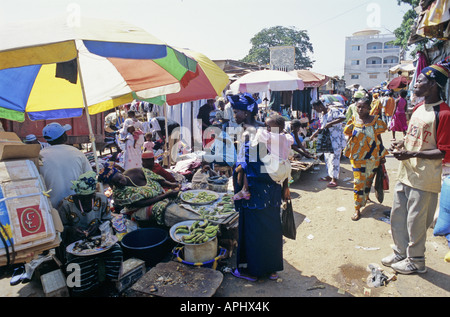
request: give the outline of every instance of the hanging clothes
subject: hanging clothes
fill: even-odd
[[[434,38],[441,40],[447,40],[449,36],[450,7],[450,3],[446,0],[436,0],[429,4],[429,5],[425,10],[421,12],[418,21],[417,34],[423,37]]]
[[[293,92],[293,96],[292,109],[294,111],[299,111],[303,113],[311,114],[311,108],[312,110],[311,103],[312,99],[311,94],[311,88],[307,88],[303,90],[297,90]]]
[[[271,92],[271,99],[269,104],[269,108],[274,111],[279,112],[281,111],[281,92],[279,91],[275,91]]]

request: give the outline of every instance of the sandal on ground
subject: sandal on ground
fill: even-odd
[[[331,181],[331,177],[327,176],[326,177],[322,177],[318,179],[321,181]]]
[[[361,218],[361,214],[360,210],[355,210],[355,212],[351,218],[354,221],[356,221],[360,219]]]
[[[328,183],[330,184],[327,185],[327,187],[337,187],[337,183],[332,181]]]
[[[244,275],[241,274],[238,269],[236,269],[230,273],[232,274],[232,275],[238,278],[240,278],[253,282],[255,282],[257,279],[253,277]]]
[[[272,273],[269,277],[270,280],[277,280],[279,277],[277,273]]]
[[[232,197],[232,200],[239,200],[243,199],[248,200],[250,199],[250,193],[247,191],[242,190],[236,194]]]

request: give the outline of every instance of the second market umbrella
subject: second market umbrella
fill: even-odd
[[[251,93],[255,93],[267,91],[285,91],[304,90],[304,84],[301,79],[287,72],[275,70],[261,70],[249,73],[241,77],[230,86],[233,93],[246,92]]]
[[[163,95],[149,100],[151,97],[147,92],[139,92],[135,94],[138,99],[146,100],[155,104],[162,105],[166,103],[169,105],[173,105],[204,99],[213,99],[218,96],[222,95],[223,91],[229,82],[229,78],[227,74],[204,54],[187,49],[176,48],[177,51],[191,58],[197,62],[195,73],[190,72],[185,75],[183,79],[187,78],[187,84],[182,86],[178,92]]]

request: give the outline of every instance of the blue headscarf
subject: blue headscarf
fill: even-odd
[[[101,168],[100,169],[98,176],[98,181],[102,182],[103,183],[108,184],[112,181],[111,180],[116,173],[120,171],[114,167],[114,162],[105,162]]]
[[[233,109],[247,111],[251,112],[252,115],[256,115],[258,110],[258,106],[254,98],[248,93],[243,93],[245,94],[234,95],[228,96],[228,99]]]

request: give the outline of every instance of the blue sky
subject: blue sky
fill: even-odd
[[[222,1],[216,0],[16,0],[12,1],[0,0],[0,22],[24,21],[80,12],[83,16],[122,20],[141,27],[172,46],[188,48],[203,53],[211,59],[241,59],[247,54],[251,46],[250,39],[262,29],[280,25],[308,31],[314,50],[312,57],[316,62],[311,70],[331,76],[342,76],[344,71],[345,37],[359,30],[370,28],[378,29],[383,33],[389,33],[400,26],[402,17],[409,7],[405,5],[399,6],[396,0],[320,0],[316,1],[306,0],[231,0]]]

